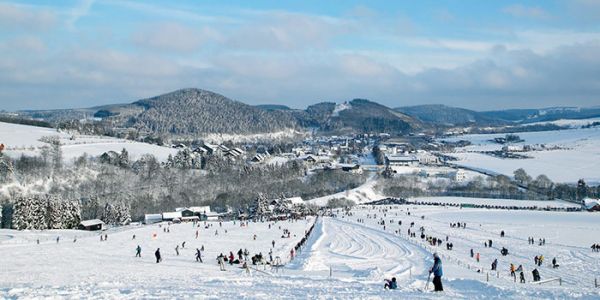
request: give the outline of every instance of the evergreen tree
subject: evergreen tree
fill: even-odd
[[[130,168],[129,155],[126,149],[124,147],[118,157],[118,165],[122,168]]]
[[[588,189],[587,185],[584,180],[585,179],[579,179],[577,183],[576,196],[577,197],[576,200],[580,201],[584,201],[582,200],[587,197],[588,193]]]

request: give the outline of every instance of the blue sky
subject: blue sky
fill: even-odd
[[[321,101],[343,101],[355,98],[367,98],[392,107],[436,103],[482,110],[503,108],[600,105],[600,0],[542,1],[223,1],[8,1],[0,1],[0,110],[67,108],[129,102],[182,88],[193,87],[207,89],[250,104],[275,103],[300,108]]]

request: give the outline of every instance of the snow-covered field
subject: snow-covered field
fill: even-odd
[[[544,174],[556,182],[574,183],[581,178],[585,179],[587,183],[600,183],[600,128],[590,128],[588,129],[577,129],[553,131],[517,133],[524,141],[519,145],[529,145],[544,144],[548,147],[556,146],[561,148],[555,150],[533,151],[522,153],[533,158],[527,159],[503,159],[480,153],[477,151],[489,151],[502,149],[502,145],[491,142],[495,137],[503,137],[505,134],[489,134],[467,135],[455,137],[449,141],[464,140],[470,141],[472,145],[456,150],[457,152],[448,154],[460,159],[455,164],[494,172],[511,176],[516,169],[522,168],[533,176]]]
[[[128,140],[101,136],[73,135],[66,132],[60,132],[55,129],[0,122],[0,143],[5,144],[6,148],[5,153],[10,156],[17,157],[23,154],[32,156],[39,155],[41,148],[49,145],[39,140],[43,137],[54,136],[59,137],[65,162],[70,162],[86,153],[91,156],[98,156],[108,151],[113,151],[120,152],[124,147],[129,153],[130,159],[134,160],[145,154],[151,154],[157,157],[161,161],[166,160],[169,154],[175,155],[178,150],[145,143],[129,141]]]
[[[289,261],[289,250],[314,222],[313,218],[293,222],[251,223],[246,228],[226,221],[221,228],[215,221],[209,229],[188,224],[171,225],[169,234],[157,225],[133,226],[108,231],[108,240],[101,243],[97,233],[74,231],[19,232],[11,230],[0,230],[0,260],[4,276],[0,276],[0,298],[12,297],[97,298],[125,299],[129,298],[294,299],[300,298],[339,299],[369,298],[374,299],[534,299],[569,298],[596,299],[600,297],[600,289],[593,287],[594,277],[600,275],[600,253],[592,253],[588,245],[598,242],[600,214],[533,211],[511,211],[417,206],[386,206],[382,207],[358,207],[352,210],[352,216],[344,216],[341,211],[334,211],[338,217],[322,217],[317,219],[313,233],[294,260]],[[260,267],[248,275],[236,265],[226,265],[226,271],[220,271],[214,258],[219,254],[246,248],[253,254],[260,252],[266,255],[275,239],[274,256],[280,256],[286,267],[278,271]],[[424,291],[432,251],[437,251],[443,258],[445,291],[440,295]],[[454,246],[453,250],[425,245],[420,238],[408,238],[406,234],[411,222],[415,222],[414,231],[423,226],[426,234],[442,238],[447,235]],[[547,261],[539,268],[542,279],[561,277],[562,285],[554,281],[539,285],[530,283],[533,257],[542,253]],[[508,266],[510,262],[524,265],[528,284],[515,283],[509,275]],[[398,278],[399,290],[387,291],[382,288],[383,278]],[[546,239],[546,246],[529,245],[526,240],[528,236]],[[195,249],[204,245],[203,263],[194,262]],[[489,272],[489,266],[494,257],[499,259],[499,273]],[[155,248],[161,249],[164,261],[156,265],[153,255]],[[471,248],[482,255],[479,264],[468,255]],[[449,222],[467,222],[466,229],[450,228]],[[188,242],[177,257],[173,248],[184,241]],[[500,247],[507,247],[511,253],[503,258],[499,253]],[[561,266],[553,270],[549,263],[555,256]],[[292,231],[292,238],[281,238],[283,228]],[[133,257],[138,243],[142,248],[142,258]],[[495,242],[492,248],[482,246],[489,238]],[[500,229],[506,231],[506,237],[499,238]],[[60,244],[55,241],[55,236],[61,236]],[[386,228],[377,223],[384,219]],[[195,238],[195,231],[199,229],[199,239]],[[39,245],[34,242],[38,238],[42,239]]]
[[[588,118],[586,119],[561,119],[553,121],[546,121],[531,123],[526,124],[529,125],[553,124],[559,126],[565,126],[569,127],[574,128],[580,127],[593,124],[595,122],[600,122],[600,118]]]

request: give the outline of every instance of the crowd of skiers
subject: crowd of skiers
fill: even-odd
[[[600,252],[600,244],[594,244],[591,246],[592,252]]]
[[[262,264],[274,264],[273,253],[273,249],[275,246],[275,239],[270,242],[272,247],[268,254],[268,259],[260,252],[250,257],[249,260],[250,253],[247,248],[243,250],[240,248],[237,252],[237,259],[231,250],[228,256],[221,254],[217,256],[217,261],[220,266],[221,270],[225,270],[224,267],[225,263],[234,264],[242,264],[247,268],[247,263],[251,261],[253,265]],[[305,235],[295,247],[291,249],[290,254],[291,258],[293,258],[296,250],[305,243],[308,236],[314,227],[314,224],[309,230],[305,231]],[[196,262],[203,263],[204,244],[200,248],[196,248],[195,255]],[[179,257],[181,249],[185,249],[186,245],[185,240],[181,244],[177,244],[174,248],[175,255]],[[157,248],[154,253],[157,264],[158,263],[162,262],[162,257],[161,249]],[[139,244],[135,249],[135,257],[142,258],[142,247]],[[287,238],[291,237],[291,232],[287,229],[282,229],[280,225],[279,228],[283,233],[282,238]],[[159,228],[162,228],[164,233],[170,233],[170,224],[167,225],[159,224]],[[205,229],[209,229],[214,224],[205,222]],[[101,241],[106,241],[108,236],[104,233],[101,237]],[[200,227],[200,222],[193,222],[194,227]],[[243,227],[248,226],[248,222],[239,222]],[[196,240],[200,234],[197,229],[195,235]],[[252,238],[256,240],[257,236],[255,233]],[[153,233],[153,238],[157,237],[157,233]],[[131,240],[135,240],[136,236],[134,234]],[[219,222],[219,227],[222,227],[222,222]],[[273,224],[268,224],[270,230]],[[59,240],[59,237],[57,237],[57,244]]]

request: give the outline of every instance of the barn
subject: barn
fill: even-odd
[[[102,230],[104,227],[104,222],[98,219],[90,219],[92,220],[87,220],[81,221],[78,227],[78,229],[82,230],[95,231]]]

